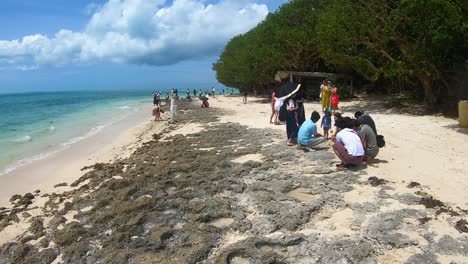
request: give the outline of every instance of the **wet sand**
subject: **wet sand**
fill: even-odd
[[[370,166],[342,172],[335,170],[336,159],[331,150],[303,152],[295,148],[285,146],[284,126],[268,125],[269,105],[253,102],[243,105],[240,98],[219,98],[209,100],[215,108],[201,109],[196,105],[180,103],[180,121],[151,134],[151,139],[130,155],[108,163],[99,163],[88,169],[84,175],[72,183],[70,190],[45,196],[45,206],[35,209],[28,201],[39,199],[41,195],[20,197],[13,203],[14,210],[5,209],[1,216],[0,227],[3,234],[15,225],[22,227],[25,232],[0,247],[0,262],[44,263],[55,262],[73,263],[77,262],[132,263],[405,263],[468,263],[467,210],[461,201],[448,199],[427,182],[409,185],[410,177],[403,182],[393,175],[371,170]],[[380,162],[381,172],[388,172],[387,163]],[[307,104],[308,109],[316,108],[316,104]]]
[[[149,124],[151,124],[150,118],[148,114],[151,110],[151,103],[146,103],[140,110],[121,121],[105,128],[99,133],[72,145],[47,157],[22,166],[11,172],[0,176],[0,206],[4,207],[9,205],[9,198],[15,194],[21,194],[38,190],[43,192],[57,191],[54,185],[65,182],[70,183],[77,179],[82,175],[81,168],[100,162],[109,162],[120,156],[127,156],[133,152],[138,142],[137,137],[144,131],[150,129]],[[67,188],[59,188],[63,190]]]

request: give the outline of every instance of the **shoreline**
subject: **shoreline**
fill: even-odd
[[[138,111],[136,111],[123,119],[105,127],[99,132],[67,146],[61,149],[49,152],[45,157],[38,159],[22,165],[9,172],[0,175],[0,179],[3,183],[0,187],[0,207],[6,207],[10,204],[9,200],[12,195],[17,194],[32,193],[38,189],[43,193],[54,191],[63,191],[67,189],[63,187],[54,188],[54,185],[64,183],[69,184],[83,174],[80,168],[101,162],[109,162],[114,160],[131,154],[138,142],[136,138],[132,139],[135,136],[141,136],[142,133],[151,129],[150,115],[152,104],[149,102],[144,102]],[[161,125],[165,124],[161,121]]]
[[[16,257],[25,261],[48,259],[58,262],[72,262],[78,258],[87,262],[109,262],[119,259],[141,263],[167,262],[234,263],[268,262],[303,263],[323,262],[338,263],[347,260],[358,263],[443,262],[467,263],[468,232],[463,230],[468,214],[460,198],[467,196],[461,187],[449,194],[446,186],[438,186],[428,177],[408,176],[416,170],[402,166],[410,174],[402,174],[398,168],[403,162],[419,164],[419,160],[402,155],[407,149],[425,157],[427,150],[400,143],[406,127],[397,127],[384,116],[404,123],[415,122],[423,128],[439,118],[431,116],[415,117],[388,112],[368,111],[374,118],[380,132],[386,136],[388,146],[379,155],[379,163],[358,169],[339,172],[333,167],[338,161],[331,150],[305,152],[285,145],[285,127],[272,125],[268,122],[271,106],[255,98],[244,105],[241,97],[219,97],[210,100],[210,108],[200,109],[198,104],[181,104],[178,122],[144,133],[150,141],[130,149],[126,157],[93,166],[73,183],[74,187],[59,193],[50,193],[34,200],[43,200],[44,207],[23,207],[16,200],[18,223],[13,219],[1,232],[0,247],[5,250],[5,258]],[[365,101],[343,103],[342,110],[348,115]],[[306,114],[318,109],[318,103],[307,103]],[[460,170],[463,176],[467,169],[454,161],[450,168]],[[440,170],[443,164],[427,163],[425,169]],[[466,181],[453,171],[445,179]],[[465,147],[462,135],[454,149]],[[421,186],[408,186],[409,180],[418,180]],[[438,150],[448,142],[432,143]],[[440,119],[444,126],[452,124],[452,120]],[[457,156],[447,154],[441,159],[451,159]],[[413,140],[426,140],[423,134]]]

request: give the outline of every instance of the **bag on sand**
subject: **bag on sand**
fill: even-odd
[[[286,121],[287,117],[287,104],[285,103],[284,102],[280,109],[278,116],[279,121],[284,122]]]
[[[385,146],[385,142],[384,137],[383,135],[377,135],[376,140],[377,138],[377,144],[379,148],[381,148]]]

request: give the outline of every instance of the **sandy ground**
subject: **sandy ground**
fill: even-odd
[[[347,241],[353,245],[378,240],[385,253],[378,256],[378,263],[400,263],[412,256],[416,262],[424,263],[425,253],[438,252],[433,257],[442,263],[468,263],[467,252],[461,254],[468,238],[466,233],[460,233],[454,227],[454,223],[462,218],[449,212],[438,213],[434,210],[424,213],[427,209],[416,201],[415,190],[429,194],[460,212],[468,208],[468,178],[468,168],[465,164],[468,148],[468,131],[457,128],[457,121],[439,116],[416,116],[384,109],[381,103],[372,103],[359,99],[348,102],[342,102],[340,106],[345,116],[361,109],[372,116],[376,123],[379,133],[385,136],[387,146],[380,151],[377,161],[358,172],[350,172],[349,180],[345,174],[334,174],[334,165],[337,161],[329,150],[301,157],[301,152],[294,147],[286,148],[285,126],[269,124],[271,105],[261,99],[249,98],[248,104],[243,104],[241,97],[218,97],[210,99],[210,107],[222,111],[223,115],[211,121],[185,123],[181,126],[157,124],[146,119],[114,138],[111,143],[101,147],[93,153],[51,169],[47,169],[41,187],[41,193],[71,191],[70,187],[52,188],[54,184],[64,182],[71,183],[82,174],[79,168],[98,162],[106,162],[127,157],[156,134],[173,129],[159,140],[160,147],[183,140],[179,135],[191,140],[200,136],[200,132],[209,130],[213,139],[213,146],[207,137],[203,146],[193,143],[183,148],[214,155],[232,155],[231,161],[236,173],[243,174],[242,183],[228,182],[226,186],[246,185],[247,190],[238,194],[234,191],[224,191],[202,198],[194,198],[184,203],[188,206],[210,199],[234,199],[237,204],[229,210],[215,213],[207,218],[206,223],[224,231],[220,244],[208,256],[208,260],[220,258],[243,247],[256,247],[256,239],[270,239],[272,247],[265,244],[266,249],[284,253],[288,244],[291,248],[289,254],[310,252],[305,245],[317,245],[321,252],[337,245],[332,241]],[[231,127],[239,133],[245,128],[261,138],[240,139],[229,142],[216,142],[216,130],[222,126]],[[93,206],[75,205],[79,209],[68,210],[66,204],[70,199],[56,201],[59,211],[64,211],[65,221],[57,229],[78,220],[78,216],[94,211]],[[7,226],[0,233],[0,245],[12,241],[32,225],[25,220],[28,216],[20,216],[19,223]],[[262,181],[267,177],[257,167],[267,163],[279,165],[277,171],[294,173],[297,177],[291,182],[282,178],[278,172],[267,170],[271,178],[271,187]],[[116,185],[128,176],[116,174],[97,185],[91,190],[76,194],[74,200],[85,199],[103,186]],[[176,144],[174,150],[164,150],[175,160],[169,160],[156,156],[170,168],[159,168],[168,174],[178,166],[183,173],[188,168],[176,161],[178,148]],[[192,183],[180,195],[170,179],[154,185],[170,196],[182,197],[193,188]],[[37,196],[28,213],[32,215],[40,214],[42,204],[48,199]],[[9,183],[9,192],[21,193],[28,180]],[[373,176],[386,181],[383,188],[375,188],[367,179]],[[305,103],[306,115],[321,108],[318,103]],[[172,232],[181,232],[189,227],[182,221],[174,224]],[[159,191],[152,195],[142,195],[134,202],[145,204],[155,195],[159,195]],[[304,243],[294,244],[292,236],[301,235],[307,237]],[[197,155],[202,161],[201,165],[218,170],[217,166]],[[249,263],[240,255],[231,259],[231,263]],[[172,209],[162,208],[164,216],[171,221]],[[243,225],[245,221],[252,223],[252,229],[245,232]],[[406,186],[411,182],[418,182],[421,186],[411,189]],[[230,154],[223,154],[223,144],[232,144],[228,149]],[[321,187],[335,184],[338,189],[327,190]],[[77,185],[76,190],[88,184],[89,179]],[[432,219],[428,224],[420,223],[425,216]],[[250,166],[253,173],[246,173],[242,166]],[[50,215],[44,217],[45,226],[52,220]],[[314,262],[328,262],[322,259],[318,261],[312,256],[307,257]],[[339,203],[333,200],[334,195],[343,197]],[[240,226],[237,231],[225,231],[235,226]],[[275,148],[285,148],[286,152],[275,152]],[[28,191],[34,190],[38,185],[30,184]],[[394,234],[399,242],[390,242]],[[131,240],[139,241],[139,236],[132,236]],[[447,237],[456,242],[446,244]],[[292,223],[287,215],[282,214],[286,211],[291,215]],[[144,157],[143,164],[152,163]],[[310,219],[300,218],[311,213]],[[352,248],[353,252],[360,252],[360,248]],[[174,181],[183,179],[177,174]],[[202,224],[197,231],[207,228]],[[262,187],[269,190],[263,195]],[[265,132],[272,128],[275,133]],[[215,202],[204,203],[207,207]],[[278,229],[271,227],[274,222]],[[266,205],[275,207],[264,209]],[[272,245],[282,245],[278,249]],[[308,157],[318,158],[311,161]],[[232,124],[245,126],[240,128]],[[34,240],[27,243],[34,245]],[[245,207],[241,212],[235,211]],[[466,212],[460,217],[466,217]]]
[[[381,102],[372,103],[358,98],[349,102],[340,102],[340,111],[345,116],[353,116],[355,111],[363,111],[374,119],[379,133],[385,136],[386,147],[381,149],[377,158],[378,162],[368,165],[368,176],[374,176],[395,182],[403,183],[417,182],[428,188],[433,195],[439,199],[453,205],[468,209],[468,167],[466,163],[468,159],[468,129],[459,129],[457,120],[432,115],[416,116],[384,109]],[[225,98],[221,97],[213,100],[213,107],[232,110],[232,114],[223,116],[220,121],[227,122],[236,122],[254,128],[271,128],[285,131],[285,126],[277,126],[268,123],[271,112],[270,104],[262,103],[264,99],[249,98],[248,103],[243,105],[241,98]],[[321,111],[320,103],[309,102],[305,104],[306,118],[313,111]]]

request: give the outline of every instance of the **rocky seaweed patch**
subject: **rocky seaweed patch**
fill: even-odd
[[[42,215],[31,217],[29,230],[16,240],[0,246],[0,263],[49,263],[58,259],[65,263],[340,263],[376,263],[391,250],[408,250],[408,262],[437,261],[437,254],[467,255],[468,240],[466,236],[444,236],[440,238],[431,226],[432,220],[442,216],[445,224],[464,231],[466,213],[456,209],[458,215],[453,215],[448,211],[437,212],[442,206],[426,207],[419,205],[421,198],[410,192],[403,194],[395,193],[391,183],[375,177],[367,178],[365,170],[338,172],[332,169],[335,155],[328,151],[303,152],[277,144],[271,144],[271,138],[284,136],[276,131],[247,128],[235,123],[217,123],[220,110],[206,108],[201,111],[192,105],[183,103],[179,122],[170,126],[134,152],[131,157],[107,164],[100,163],[88,168],[81,178],[71,184],[74,189],[60,194],[50,193]],[[170,132],[193,122],[204,123],[204,130],[186,136]],[[365,201],[354,199],[353,192],[369,195]]]

